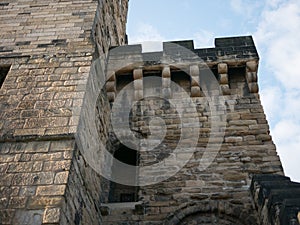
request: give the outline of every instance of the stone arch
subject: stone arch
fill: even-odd
[[[257,225],[256,213],[246,213],[241,211],[242,206],[237,206],[239,205],[234,206],[227,203],[214,201],[212,202],[206,202],[190,203],[182,207],[174,213],[169,216],[164,225],[220,225],[218,224],[227,225]]]
[[[239,222],[241,221],[235,219],[235,218],[223,214],[213,213],[196,213],[191,215],[190,215],[182,219],[178,224],[183,225],[213,225],[211,224],[217,225],[221,225],[219,224],[226,225],[245,225]]]

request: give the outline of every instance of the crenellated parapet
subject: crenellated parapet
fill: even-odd
[[[143,53],[141,45],[131,45],[119,47],[111,49],[108,63],[107,86],[107,90],[110,101],[114,101],[118,88],[118,80],[123,80],[122,75],[130,76],[134,82],[135,96],[141,98],[143,95],[143,77],[155,72],[157,76],[161,77],[162,83],[162,92],[167,96],[171,95],[170,84],[174,73],[181,71],[188,76],[187,86],[186,90],[191,97],[199,97],[203,96],[203,83],[208,75],[208,70],[215,76],[218,81],[220,91],[224,96],[233,94],[243,96],[246,94],[258,94],[257,74],[259,59],[258,54],[251,36],[244,37],[220,38],[215,39],[215,48],[195,49],[193,41],[185,41],[167,42],[163,43],[163,50],[159,52]],[[232,85],[232,76],[237,76],[236,73],[244,82],[245,87]],[[182,78],[182,80],[187,79],[182,74],[182,77],[177,77],[178,81]]]
[[[300,215],[299,200],[299,185],[275,174],[283,175],[283,171],[258,94],[257,76],[259,57],[251,36],[222,38],[215,38],[215,47],[197,49],[191,40],[163,43],[163,50],[156,52],[143,52],[142,45],[127,45],[126,28],[128,0],[54,0],[48,1],[26,0],[2,0],[0,6],[0,225],[22,225],[29,224],[74,225],[175,224],[235,224],[239,225],[278,224],[298,224]],[[258,174],[270,174],[269,178],[256,176]]]
[[[114,184],[110,191],[114,197],[102,206],[104,223],[118,225],[127,220],[135,222],[142,221],[148,224],[229,224],[248,225],[259,224],[259,210],[255,210],[249,189],[252,177],[256,174],[283,174],[282,167],[269,131],[269,127],[258,94],[257,74],[259,59],[252,37],[219,38],[215,39],[215,48],[195,49],[193,41],[164,42],[162,52],[142,52],[142,45],[131,45],[112,48],[109,53],[106,71],[106,90],[112,112],[111,119],[115,134],[122,143],[137,151],[133,158],[138,169],[136,176],[136,189]],[[126,156],[131,155],[130,151],[122,146],[116,146],[116,151],[124,151]],[[126,204],[122,196],[128,196]],[[125,172],[120,169],[120,175]]]

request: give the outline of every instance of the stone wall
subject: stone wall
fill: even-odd
[[[145,225],[166,224],[258,224],[262,221],[266,224],[287,219],[283,217],[274,217],[273,195],[263,196],[264,201],[254,193],[263,193],[269,186],[254,179],[252,189],[255,205],[249,191],[251,180],[255,174],[283,174],[282,169],[258,95],[257,74],[259,58],[252,37],[219,38],[215,39],[215,48],[195,49],[192,41],[165,43],[163,52],[142,53],[140,45],[109,49],[113,46],[123,45],[126,41],[125,29],[128,0],[53,0],[42,2],[35,0],[11,0],[0,2],[0,66],[11,66],[0,90],[0,224],[72,224],[76,225],[89,224],[141,224]],[[109,203],[109,195],[115,194],[115,200],[122,192],[121,185],[116,193],[112,193],[110,188],[113,181],[126,185],[136,184],[138,190],[136,202],[126,203]],[[138,170],[123,165],[113,159],[113,155],[121,145],[138,150]],[[286,212],[293,203],[288,199],[277,212]],[[110,120],[111,115],[120,117]],[[300,208],[291,208],[296,212]]]
[[[20,142],[16,143],[12,142],[1,143],[0,147],[1,175],[1,185],[0,190],[1,208],[0,212],[1,224],[43,224],[45,223],[58,224],[60,218],[61,210],[65,200],[64,197],[66,191],[73,153],[74,147],[74,140],[62,140],[58,141],[42,141]]]
[[[292,182],[288,177],[276,175],[270,175],[260,174],[254,176],[252,180],[251,187],[251,193],[253,197],[255,204],[259,214],[260,224],[267,225],[269,224],[276,225],[294,224],[296,225],[300,224],[300,183]]]
[[[30,0],[24,1],[13,0],[1,4],[1,23],[0,65],[12,65],[1,89],[0,95],[1,99],[1,136],[7,139],[14,139],[25,136],[62,135],[76,132],[82,102],[85,92],[85,88],[94,54],[103,56],[102,48],[107,52],[108,46],[124,44],[125,34],[125,27],[127,11],[127,1],[98,1],[89,0],[85,1],[75,0],[63,1],[53,0],[42,3]],[[92,40],[93,35],[100,52],[95,52],[95,46]],[[102,30],[99,34],[100,27],[108,27],[109,31]]]
[[[75,132],[84,93],[86,83],[94,49],[91,39],[91,32],[98,3],[94,1],[63,1],[53,0],[46,3],[40,3],[36,1],[11,1],[1,6],[1,50],[0,54],[1,60],[0,65],[7,62],[12,65],[1,89],[1,121],[5,121],[1,127],[1,135],[8,139],[14,139],[26,136],[61,135]]]
[[[111,45],[121,45],[125,43],[125,28],[128,4],[127,0],[118,1],[72,0],[52,0],[43,2],[34,0],[10,0],[0,2],[0,66],[11,66],[0,90],[0,146],[1,150],[0,165],[1,190],[0,195],[1,202],[0,209],[0,224],[101,224],[101,218],[99,207],[100,195],[105,192],[101,190],[100,176],[84,160],[81,153],[82,141],[84,137],[85,130],[75,137],[80,119],[81,115],[85,115],[84,111],[96,110],[95,103],[91,106],[82,102],[88,102],[86,91],[91,90],[90,73],[93,62],[100,58],[106,60],[107,51]],[[91,122],[95,126],[96,120],[86,117]],[[99,92],[90,97],[97,100]],[[103,73],[103,77],[97,79],[106,79]]]
[[[113,121],[117,135],[128,147],[139,150],[139,200],[131,208],[114,204],[108,204],[108,215],[102,217],[107,224],[121,224],[126,220],[128,224],[213,224],[259,224],[258,218],[249,189],[253,174],[283,174],[282,167],[269,131],[269,127],[259,98],[257,81],[258,56],[251,37],[216,39],[216,49],[188,49],[180,47],[194,46],[188,42],[164,43],[164,51],[155,53],[141,53],[141,46],[127,46],[111,50],[108,74],[113,74],[106,88],[112,104],[112,109],[120,113]],[[180,82],[173,78],[174,73],[184,77],[189,76],[188,80],[184,79],[183,90],[177,87]],[[203,56],[201,51],[215,57],[213,61]],[[123,76],[129,86],[126,87],[122,81]],[[125,176],[125,170],[120,169],[120,174]],[[129,126],[125,116],[129,118]],[[123,214],[119,218],[116,214]],[[120,83],[122,88],[117,87]]]

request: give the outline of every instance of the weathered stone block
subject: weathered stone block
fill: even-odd
[[[218,66],[218,73],[221,74],[227,74],[228,72],[228,65],[225,63],[219,63]]]
[[[31,196],[33,197],[29,197],[27,204],[28,209],[43,209],[47,207],[61,207],[64,199],[63,197],[58,197],[48,196],[44,197],[40,196]]]
[[[48,186],[38,186],[36,191],[36,195],[39,196],[39,195],[42,196],[53,196],[64,195],[66,186],[64,185],[50,185]]]
[[[68,180],[69,174],[69,172],[67,171],[63,172],[60,172],[56,173],[54,181],[54,184],[66,184]]]
[[[46,208],[46,209],[43,216],[43,223],[49,224],[52,223],[58,223],[60,219],[61,209],[59,208]]]
[[[243,141],[243,137],[233,136],[229,137],[225,137],[225,142],[230,143],[242,142]]]
[[[8,208],[14,209],[18,209],[25,208],[26,205],[27,197],[11,197],[9,201]]]
[[[45,142],[31,142],[27,144],[25,149],[25,153],[33,153],[44,152],[48,152],[50,144],[51,143],[47,141]]]

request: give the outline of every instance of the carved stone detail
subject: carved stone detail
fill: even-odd
[[[134,81],[134,92],[135,100],[138,100],[143,98],[143,70],[139,68],[140,69],[134,69],[133,73]]]
[[[258,64],[256,61],[248,61],[246,64],[246,78],[250,93],[258,93],[259,90],[257,82],[257,78]]]
[[[163,68],[162,73],[162,93],[165,98],[170,98],[171,96],[171,73],[170,68],[171,67],[167,66]]]
[[[219,82],[221,90],[223,95],[230,95],[229,81],[228,76],[228,65],[225,63],[219,63],[218,66]]]
[[[201,97],[201,92],[200,85],[200,80],[199,75],[200,73],[198,65],[191,65],[190,68],[191,84],[191,97]]]
[[[113,73],[110,75],[106,84],[106,88],[108,99],[111,103],[112,102],[115,100],[116,94],[116,77],[115,72],[111,72]]]

